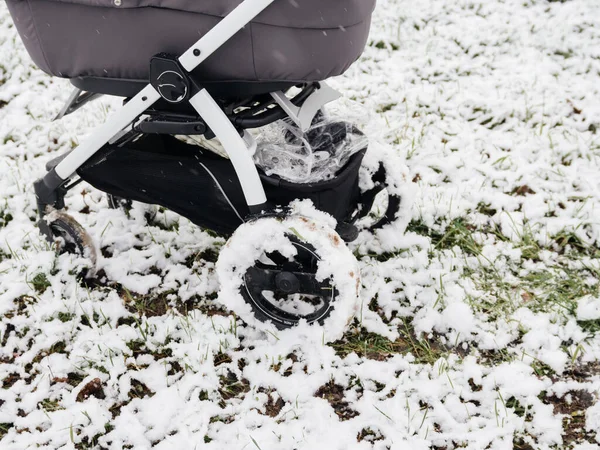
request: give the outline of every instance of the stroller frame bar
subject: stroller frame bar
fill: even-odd
[[[62,202],[57,192],[76,171],[101,148],[132,123],[163,96],[150,83],[115,113],[82,144],[73,150],[53,169],[35,184],[39,213],[44,216],[48,205],[59,206]],[[227,116],[208,92],[203,88],[187,100],[208,125],[223,145],[233,165],[242,187],[247,204],[253,213],[259,213],[265,205],[267,200],[259,175],[247,145]],[[245,0],[185,52],[178,60],[182,67],[189,73],[193,70],[276,0]]]
[[[160,94],[149,84],[118,111],[109,117],[104,124],[97,128],[93,134],[83,143],[76,148],[61,162],[55,168],[56,173],[61,179],[65,180],[71,177],[76,171],[81,166],[103,146],[130,124],[138,117],[149,107],[161,98]]]

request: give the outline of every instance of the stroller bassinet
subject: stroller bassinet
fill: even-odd
[[[20,34],[32,58],[41,69],[52,75],[65,78],[92,77],[147,81],[150,57],[158,53],[181,54],[235,8],[243,0],[6,0]],[[341,74],[356,60],[363,50],[368,34],[375,0],[277,0],[194,70],[194,75],[199,82],[241,82],[253,84],[318,81]]]

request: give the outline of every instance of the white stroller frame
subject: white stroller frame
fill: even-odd
[[[41,196],[46,193],[51,198],[53,192],[73,177],[78,169],[106,144],[116,141],[126,129],[151,106],[162,98],[171,102],[150,83],[131,99],[118,111],[108,118],[106,122],[96,129],[88,139],[69,153],[35,185],[39,205],[49,204]],[[205,88],[201,89],[187,100],[220,141],[232,163],[240,183],[246,201],[252,213],[258,213],[263,210],[267,200],[258,172],[252,158],[252,149],[255,145],[248,132],[242,137],[224,112]],[[177,59],[178,63],[189,74],[239,31],[276,0],[245,0],[224,18]],[[321,81],[320,87],[306,100],[301,108],[296,107],[282,92],[275,92],[271,94],[273,98],[299,127],[304,130],[308,129],[316,113],[326,104],[338,98],[340,94]],[[77,97],[77,91],[71,99]]]

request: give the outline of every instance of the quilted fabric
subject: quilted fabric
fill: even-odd
[[[242,0],[6,0],[18,30],[32,58],[41,69],[52,75],[69,78],[87,76],[147,80],[150,57],[162,52],[180,55],[239,4]],[[195,72],[201,81],[319,81],[343,73],[363,51],[369,31],[371,15],[376,0],[276,0],[271,5],[202,64]]]

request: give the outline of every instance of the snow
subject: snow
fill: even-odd
[[[50,122],[69,95],[69,82],[48,77],[34,67],[14,29],[5,6],[0,6],[0,375],[0,448],[179,448],[346,449],[513,448],[520,441],[537,448],[598,448],[600,423],[599,253],[600,237],[600,3],[591,1],[379,0],[366,53],[344,76],[330,82],[346,96],[332,107],[332,114],[356,123],[369,137],[370,146],[361,174],[361,188],[372,188],[369,176],[384,162],[392,192],[403,198],[397,222],[373,233],[364,230],[350,248],[333,252],[331,241],[320,240],[327,274],[348,275],[357,258],[361,277],[359,304],[346,303],[330,327],[304,326],[283,333],[257,324],[235,290],[239,268],[267,247],[284,245],[281,229],[271,221],[245,224],[249,233],[235,235],[229,243],[162,209],[148,222],[145,207],[136,204],[130,213],[108,209],[103,194],[84,184],[67,196],[68,211],[92,235],[98,251],[98,279],[85,284],[78,277],[90,262],[72,255],[57,255],[37,232],[32,183],[44,173],[44,163],[76,145],[121,104],[119,99],[100,100],[57,122]],[[562,416],[548,399],[554,394],[566,408],[574,390],[590,393],[593,403],[585,408],[585,439],[567,442]],[[330,228],[336,224],[304,202],[295,204],[295,213]],[[102,391],[83,399],[78,395],[99,378]],[[338,342],[349,316],[355,320]]]
[[[596,403],[596,404],[588,409],[586,413],[586,429],[589,431],[596,431],[600,429],[600,403]],[[597,442],[600,443],[600,438],[596,437]]]
[[[577,312],[576,312],[578,320],[596,320],[600,319],[600,298],[596,298],[589,296],[587,296],[582,298],[578,301]]]

